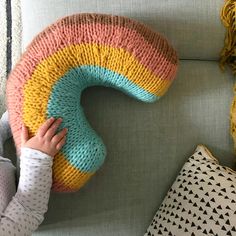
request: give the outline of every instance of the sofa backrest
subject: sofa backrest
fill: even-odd
[[[42,0],[38,1],[26,0],[22,0],[23,46],[24,49],[34,36],[59,18],[71,14],[83,12],[92,12],[122,15],[138,20],[148,25],[153,29],[165,35],[173,45],[177,51],[180,59],[216,60],[218,60],[220,52],[223,46],[225,29],[220,20],[220,11],[224,3],[222,0],[159,0],[131,0],[127,1],[121,0],[58,0]]]

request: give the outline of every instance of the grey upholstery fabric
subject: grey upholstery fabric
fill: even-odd
[[[216,60],[223,45],[224,29],[220,22],[219,11],[224,1],[216,0],[183,0],[179,1],[173,0],[162,1],[156,0],[109,1],[105,0],[71,0],[65,1],[61,0],[39,1],[22,0],[23,38],[23,48],[27,45],[36,34],[59,17],[80,12],[100,12],[124,15],[140,20],[159,32],[163,33],[176,48],[181,60],[177,78],[166,95],[154,104],[145,104],[137,101],[113,89],[98,87],[89,88],[83,93],[82,102],[85,112],[92,126],[102,137],[107,147],[108,155],[104,165],[85,187],[75,194],[51,194],[49,209],[43,224],[34,235],[83,236],[140,236],[144,234],[153,216],[186,160],[192,153],[198,144],[205,144],[220,161],[222,165],[234,166],[233,144],[229,132],[230,107],[233,94],[233,79],[229,72],[221,73]]]

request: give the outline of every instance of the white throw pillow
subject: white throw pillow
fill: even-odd
[[[219,165],[218,160],[214,158],[207,148],[203,145],[199,145],[192,156],[188,160],[183,167],[156,214],[145,235],[146,236],[154,236],[158,235],[173,236],[182,236],[186,235],[193,236],[229,236],[227,235],[236,236],[236,172],[229,168]]]

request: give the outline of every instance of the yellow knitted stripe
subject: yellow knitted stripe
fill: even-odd
[[[162,80],[158,78],[142,65],[129,53],[122,49],[92,44],[82,44],[78,45],[74,45],[63,48],[42,61],[36,68],[30,79],[25,83],[23,94],[24,98],[23,107],[23,121],[29,128],[30,134],[35,134],[40,126],[47,120],[47,105],[54,83],[62,77],[69,69],[83,65],[97,65],[114,71],[123,75],[139,86],[145,89],[145,90],[158,96],[163,95],[168,88],[172,81],[168,80]],[[54,162],[55,181],[72,188],[83,184],[93,173],[83,173],[71,166],[62,154],[56,156]],[[70,178],[72,171],[78,178]],[[33,100],[33,106],[31,105]]]
[[[78,45],[74,45],[63,48],[41,62],[35,69],[30,79],[25,84],[23,94],[24,98],[23,107],[23,120],[30,129],[31,133],[35,133],[41,124],[47,119],[46,114],[48,102],[54,83],[62,77],[69,69],[83,65],[97,65],[106,68],[123,75],[139,86],[143,88],[147,91],[160,97],[166,92],[172,81],[170,80],[162,80],[158,78],[143,66],[129,53],[123,50],[124,49],[115,48],[93,44],[82,44]],[[31,105],[33,100],[33,106]]]
[[[109,69],[126,77],[134,83],[144,89],[148,92],[157,95],[158,97],[162,96],[171,83],[171,80],[166,80],[158,78],[152,71],[143,66],[133,55],[121,48],[115,48],[108,46],[99,45],[95,44],[88,44],[86,43],[84,44],[68,46],[58,51],[50,56],[46,59],[41,62],[37,67],[32,78],[38,75],[43,76],[48,79],[50,78],[51,81],[55,81],[65,74],[69,69],[83,65],[95,65],[103,67]]]
[[[94,173],[86,173],[81,171],[77,169],[66,160],[64,156],[60,151],[54,158],[53,171],[53,180],[55,183],[59,183],[59,185],[66,186],[66,188],[68,188],[72,190],[78,189],[82,187]]]

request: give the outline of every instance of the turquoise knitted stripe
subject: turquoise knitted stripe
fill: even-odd
[[[157,100],[159,98],[155,95],[150,93],[144,89],[135,84],[127,78],[124,76],[108,69],[98,66],[93,66],[89,65],[91,66],[81,66],[79,69],[85,74],[85,78],[89,77],[92,81],[90,82],[96,82],[96,85],[106,86],[108,87],[112,87],[119,90],[128,95],[144,102],[153,102]]]
[[[101,86],[112,87],[121,91],[137,99],[147,102],[152,102],[158,99],[158,97],[146,91],[123,76],[105,68],[99,66],[87,65],[85,66],[77,67],[70,70],[54,84],[48,103],[47,112],[48,117],[62,117],[63,119],[60,129],[66,127],[70,130],[67,135],[66,143],[61,151],[66,158],[70,157],[69,161],[71,165],[84,172],[95,172],[103,164],[106,153],[106,149],[101,138],[96,133],[88,123],[80,103],[81,92],[87,87],[94,86]]]

